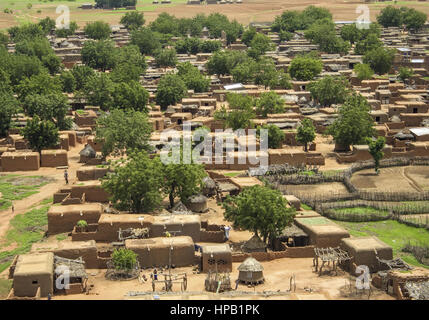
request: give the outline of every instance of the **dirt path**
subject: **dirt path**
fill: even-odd
[[[15,212],[13,215],[10,208],[4,211],[0,211],[0,244],[4,241],[4,237],[10,225],[10,220],[15,216],[29,211],[31,207],[35,206],[43,200],[50,197],[60,188],[65,186],[63,171],[55,168],[41,168],[36,171],[26,171],[12,172],[15,174],[30,176],[45,176],[54,179],[54,182],[49,183],[40,188],[38,193],[32,195],[24,199],[14,201]],[[79,158],[78,153],[82,149],[82,145],[79,144],[68,152],[69,162],[69,166],[68,170],[70,183],[73,183],[76,179],[76,170],[82,165],[77,162]]]
[[[419,192],[423,192],[423,189],[417,184],[415,180],[410,177],[407,173],[406,169],[408,168],[406,167],[402,167],[401,169],[401,173],[402,175],[407,181],[411,186]]]

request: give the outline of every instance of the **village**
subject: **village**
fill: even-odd
[[[311,5],[300,11],[285,11],[269,22],[244,25],[217,12],[183,19],[163,12],[149,24],[131,1],[119,1],[125,10],[118,26],[98,20],[79,27],[75,21],[61,28],[50,18],[0,31],[0,299],[13,300],[429,300],[429,23],[425,13],[400,5],[385,5],[374,21],[335,21],[328,9]],[[97,0],[95,4],[83,4],[78,10],[108,7],[112,2]],[[206,1],[204,5],[227,6],[227,1]],[[187,6],[204,6],[200,1],[188,1]]]

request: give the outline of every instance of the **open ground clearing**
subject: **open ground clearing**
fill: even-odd
[[[218,12],[222,13],[243,23],[271,21],[284,10],[301,10],[310,5],[314,5],[324,7],[330,10],[336,20],[355,20],[360,14],[356,13],[356,8],[364,3],[363,1],[347,0],[294,1],[272,0],[267,1],[259,0],[244,0],[242,4],[208,5],[187,5],[185,0],[172,0],[172,4],[165,4],[153,5],[151,0],[138,0],[137,10],[144,12],[146,20],[150,22],[156,19],[157,15],[162,12],[167,12],[178,17],[192,17],[198,13],[208,14]],[[45,1],[23,0],[6,0],[0,2],[0,30],[14,25],[31,21],[33,22],[48,16],[55,18],[59,16],[55,11],[58,5],[66,5],[70,8],[71,20],[82,26],[88,21],[101,20],[114,24],[118,23],[125,9],[113,10],[84,10],[77,8],[84,3],[89,3],[93,1],[83,0],[68,1],[64,0]],[[396,6],[404,5],[429,13],[429,3],[418,1],[397,1]],[[384,2],[367,4],[370,9],[370,14],[372,21],[382,8],[390,4],[394,4],[393,0]],[[3,12],[6,8],[14,10],[14,14],[8,14]],[[32,4],[31,10],[26,7],[28,3]]]

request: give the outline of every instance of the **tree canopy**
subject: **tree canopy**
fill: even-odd
[[[319,80],[311,83],[310,82],[309,89],[312,98],[323,106],[331,106],[332,104],[336,104],[343,103],[347,97],[349,93],[349,85],[347,81],[344,77],[337,77],[327,76]]]
[[[87,23],[84,29],[85,34],[90,38],[96,40],[107,39],[109,38],[111,33],[111,29],[108,23],[101,21],[93,21],[95,22],[91,22]]]
[[[175,74],[165,74],[161,79],[158,85],[156,95],[156,103],[160,105],[162,109],[166,109],[169,105],[174,105],[180,101],[185,95],[187,91],[186,84],[179,75]]]
[[[363,144],[366,138],[373,136],[375,132],[373,119],[369,113],[371,109],[366,99],[362,96],[358,94],[352,94],[338,110],[338,117],[331,126],[328,127],[327,132],[329,134],[334,138],[335,142],[346,148],[353,144]]]
[[[164,185],[163,166],[159,157],[151,158],[144,150],[131,152],[127,160],[122,159],[112,165],[113,173],[109,173],[102,179],[102,186],[111,196],[111,200],[118,209],[130,211],[134,213],[149,212],[159,208],[163,198],[162,194],[160,191]]]
[[[289,70],[291,77],[296,79],[299,81],[307,81],[311,80],[322,72],[323,64],[320,59],[311,58],[311,57],[298,56],[293,59],[290,65]]]
[[[225,219],[233,223],[233,227],[240,228],[250,231],[259,236],[266,242],[274,239],[281,234],[285,227],[291,224],[295,215],[295,209],[286,207],[286,201],[280,191],[271,189],[264,186],[255,185],[242,190],[239,195],[232,197],[228,196],[222,205],[225,210]]]
[[[36,114],[31,120],[27,120],[27,124],[22,130],[22,134],[29,143],[30,147],[37,152],[41,153],[42,149],[46,149],[55,147],[59,141],[59,136],[58,129],[52,121],[48,120],[41,120]]]
[[[304,144],[304,149],[307,153],[308,149],[308,143],[309,143],[313,142],[316,136],[315,128],[312,121],[310,119],[306,118],[301,121],[301,122],[297,129],[296,140],[298,142]]]
[[[144,150],[148,152],[151,151],[149,140],[152,129],[151,125],[149,122],[147,114],[140,111],[115,109],[109,113],[105,113],[97,119],[96,136],[97,140],[102,142],[102,152],[105,157],[110,154],[121,155],[125,152],[128,154],[134,150]]]

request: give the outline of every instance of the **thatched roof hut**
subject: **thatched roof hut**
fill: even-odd
[[[252,257],[248,257],[238,268],[239,273],[238,280],[243,283],[248,284],[254,285],[259,284],[264,282],[263,270],[263,266],[254,258]]]
[[[247,241],[242,245],[242,248],[243,252],[265,252],[266,250],[266,245],[256,234],[253,236]]]
[[[79,153],[81,156],[84,156],[88,158],[95,158],[96,156],[96,152],[92,147],[91,145],[87,144],[85,146]]]

